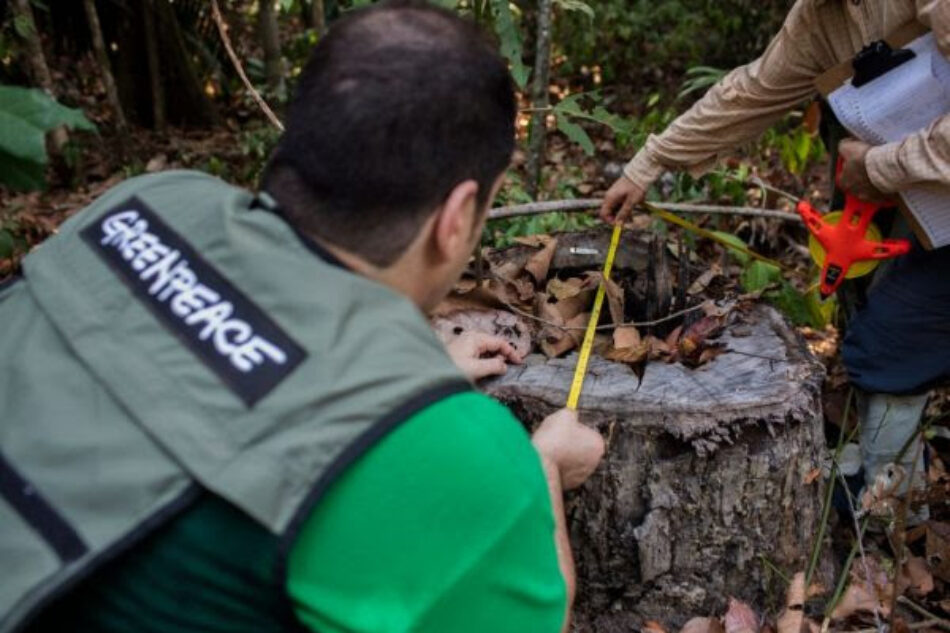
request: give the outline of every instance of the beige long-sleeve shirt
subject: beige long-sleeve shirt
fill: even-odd
[[[950,58],[950,0],[797,0],[780,31],[760,58],[731,72],[689,110],[678,118],[661,134],[651,136],[624,171],[627,177],[645,189],[665,170],[687,169],[696,176],[709,169],[725,154],[758,136],[802,101],[816,94],[814,80],[828,69],[851,58],[867,44],[884,37],[915,18],[934,32],[941,52]],[[950,183],[950,113],[902,141],[874,147],[867,155],[867,170],[872,181],[881,191],[894,192],[922,182]]]

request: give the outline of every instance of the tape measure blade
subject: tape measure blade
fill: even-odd
[[[606,293],[606,284],[609,279],[622,231],[622,223],[615,224],[602,274],[602,278],[596,294],[594,304],[579,354],[566,407],[573,410],[577,409],[584,382],[598,322]]]

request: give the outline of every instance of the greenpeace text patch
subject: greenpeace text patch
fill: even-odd
[[[253,302],[225,278],[179,235],[166,224],[140,199],[133,197],[104,214],[82,231],[82,237],[107,263],[162,323],[177,336],[250,407],[267,394],[289,374],[306,356],[305,351]]]

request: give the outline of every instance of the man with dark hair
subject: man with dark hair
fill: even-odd
[[[288,124],[257,196],[196,172],[169,172],[125,181],[65,223],[58,234],[23,260],[24,276],[0,289],[0,527],[0,631],[202,631],[447,632],[557,631],[566,627],[574,580],[560,491],[583,484],[603,455],[603,438],[566,410],[551,415],[530,439],[507,409],[472,390],[470,381],[502,371],[517,355],[504,341],[489,337],[465,338],[446,354],[422,315],[442,299],[470,258],[512,150],[515,101],[506,65],[475,29],[449,12],[408,1],[351,13],[330,31],[303,72]]]

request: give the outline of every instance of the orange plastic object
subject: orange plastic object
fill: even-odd
[[[868,238],[868,231],[874,216],[881,208],[893,205],[867,202],[845,192],[845,207],[837,222],[832,223],[809,203],[803,200],[798,203],[797,210],[811,233],[826,252],[820,276],[820,291],[823,298],[827,298],[837,290],[846,277],[851,266],[857,262],[889,259],[908,253],[911,247],[910,242],[904,239],[886,239],[878,241]],[[837,171],[840,177],[842,164],[839,160]]]

